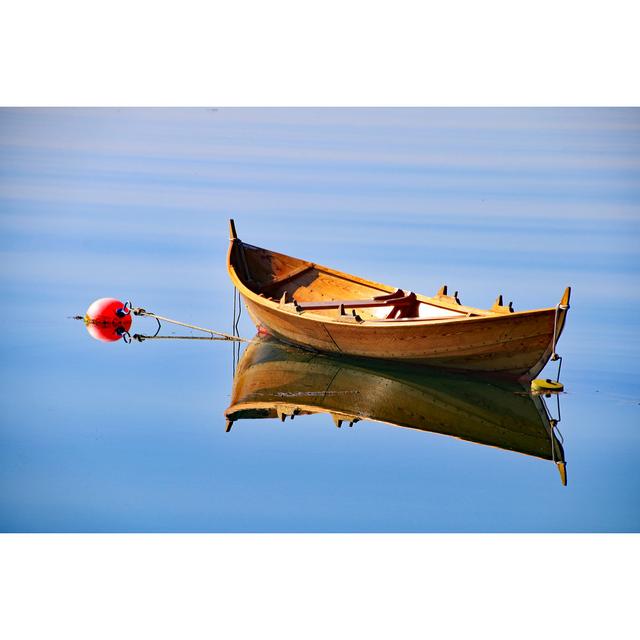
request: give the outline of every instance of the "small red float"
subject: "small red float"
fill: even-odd
[[[93,302],[89,307],[84,317],[85,324],[90,335],[94,338],[98,340],[110,342],[119,340],[130,328],[132,323],[132,319],[129,308],[123,302],[113,298],[102,298]]]

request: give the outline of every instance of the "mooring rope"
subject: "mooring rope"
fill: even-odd
[[[233,335],[218,331],[183,322],[153,313],[142,308],[133,307],[129,301],[125,305],[125,309],[129,309],[132,314],[141,317],[150,317],[156,319],[159,323],[162,321],[195,330],[202,331],[211,335],[210,339],[214,339],[223,340],[238,342],[249,342],[251,341],[241,337],[236,333]],[[156,332],[156,337],[158,337]]]
[[[237,338],[239,337],[239,332],[238,325],[242,310],[242,304],[239,291],[234,285],[233,292],[233,315],[232,328],[233,336]],[[240,357],[240,347],[239,340],[233,343],[232,364],[232,376],[234,379],[236,370]]]
[[[233,336],[239,336],[239,331],[238,326],[242,313],[242,305],[240,293],[234,286],[234,290],[237,296],[238,305],[237,303],[238,311],[236,319],[235,317]]]
[[[157,335],[151,336],[140,334],[134,334],[131,338],[139,342],[142,342],[146,340],[189,340],[222,341],[230,341],[228,338],[215,336],[208,336],[210,337],[202,336],[161,336]],[[234,345],[239,341],[234,340]]]
[[[554,433],[562,445],[564,443],[564,439],[558,425],[561,420],[560,407],[560,394],[556,394],[557,408],[557,419],[553,417],[544,398],[540,397],[542,404],[549,426],[547,430],[550,438],[552,462],[556,463]]]
[[[559,360],[556,382],[558,382],[560,377],[560,373],[562,364],[562,356],[556,353],[557,327],[558,313],[560,309],[565,310],[565,311],[569,309],[569,305],[563,305],[560,303],[558,303],[555,308],[554,321],[553,335],[552,342],[552,349],[551,360],[554,361]]]
[[[233,290],[233,309],[232,328],[232,332],[234,336],[235,334],[236,323],[237,309],[237,303],[236,288],[234,285]]]

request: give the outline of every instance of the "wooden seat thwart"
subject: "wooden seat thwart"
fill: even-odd
[[[393,307],[386,319],[404,318],[417,317],[419,304],[415,293],[411,292],[406,293],[398,288],[395,292],[375,297],[370,299],[354,300],[343,300],[298,302],[294,300],[296,311],[300,312],[305,311],[335,309],[340,309],[341,315],[345,309],[375,308],[389,306]]]

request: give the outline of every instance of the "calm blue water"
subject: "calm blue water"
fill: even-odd
[[[308,109],[94,110],[0,109],[0,291],[4,304],[0,353],[0,530],[11,531],[640,531],[640,386],[638,381],[640,297],[640,109]],[[564,356],[561,424],[570,483],[564,488],[552,463],[451,438],[368,423],[338,431],[327,416],[309,416],[292,421],[244,421],[226,435],[223,413],[230,401],[232,352],[230,344],[182,341],[103,344],[90,339],[81,323],[71,320],[99,296],[116,296],[164,315],[229,332],[233,297],[225,266],[228,217],[235,217],[241,239],[425,294],[447,283],[467,305],[488,307],[500,292],[519,309],[554,306],[566,285],[573,285],[572,307],[558,350]],[[154,331],[152,320],[136,319],[135,331]],[[254,329],[243,314],[240,334],[250,337]]]

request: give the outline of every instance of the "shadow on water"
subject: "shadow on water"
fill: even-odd
[[[235,370],[231,402],[225,413],[228,432],[236,421],[247,419],[285,418],[321,413],[330,414],[336,427],[368,420],[452,437],[552,461],[557,465],[562,483],[566,486],[566,464],[563,447],[557,433],[557,419],[552,417],[542,396],[529,393],[529,388],[516,382],[472,377],[421,368],[412,368],[387,362],[372,362],[313,353],[264,337],[257,337],[245,350]]]

